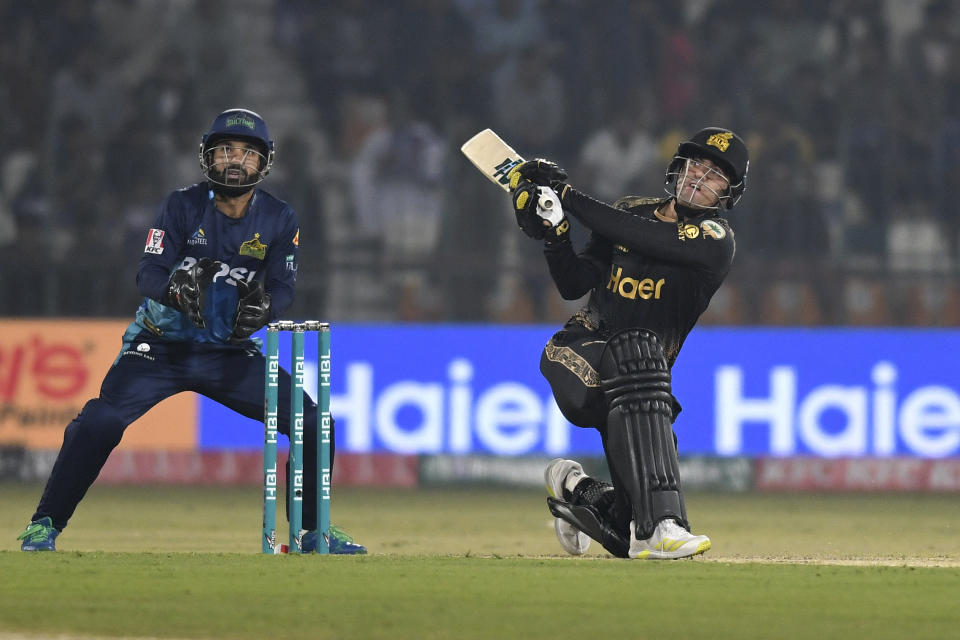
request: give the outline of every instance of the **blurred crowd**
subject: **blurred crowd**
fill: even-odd
[[[458,151],[462,142],[490,126],[523,155],[552,158],[568,170],[571,184],[606,201],[625,195],[663,195],[663,172],[681,139],[705,125],[727,126],[743,135],[752,154],[747,192],[729,216],[739,244],[733,270],[703,320],[712,325],[866,325],[949,326],[960,324],[960,229],[952,212],[960,161],[960,3],[949,0],[360,0],[60,0],[49,4],[0,0],[4,17],[0,30],[0,127],[6,150],[0,159],[0,316],[130,316],[139,302],[134,279],[146,232],[164,195],[201,179],[197,152],[201,134],[220,110],[244,105],[264,116],[277,143],[276,165],[264,187],[290,202],[302,219],[300,291],[291,316],[346,321],[557,323],[580,304],[558,299],[537,246],[517,230],[507,197],[479,175]],[[574,227],[574,243],[586,241],[586,230]]]

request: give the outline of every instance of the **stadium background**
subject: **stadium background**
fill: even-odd
[[[309,2],[293,0],[228,2],[100,0],[5,4],[0,47],[0,129],[6,144],[0,167],[0,478],[36,482],[45,478],[66,423],[96,391],[139,300],[133,280],[143,234],[166,192],[199,179],[197,144],[214,113],[241,105],[263,114],[277,143],[277,165],[266,186],[300,212],[303,245],[298,296],[290,317],[327,319],[334,324],[334,410],[339,419],[337,484],[411,486],[457,482],[538,483],[544,460],[557,455],[599,456],[596,442],[560,422],[535,367],[542,343],[576,306],[555,296],[539,252],[518,233],[507,201],[459,155],[459,145],[480,128],[493,127],[523,154],[550,156],[568,169],[576,185],[601,197],[660,193],[663,168],[683,135],[705,124],[723,123],[744,135],[753,154],[747,194],[731,216],[739,243],[734,269],[676,364],[676,387],[685,412],[677,424],[688,486],[730,489],[960,491],[960,390],[948,358],[958,343],[957,230],[953,205],[960,134],[960,8],[950,1],[825,2],[619,1],[450,0]],[[259,428],[191,395],[172,398],[132,428],[104,471],[103,483],[259,483]]]

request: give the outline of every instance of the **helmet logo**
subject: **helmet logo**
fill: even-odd
[[[245,127],[251,130],[255,130],[255,123],[253,119],[243,114],[240,114],[228,117],[226,120],[226,127],[229,128],[237,126]]]
[[[722,152],[726,152],[729,147],[733,134],[729,132],[724,132],[722,133],[717,133],[712,135],[707,139],[705,144],[716,147]]]

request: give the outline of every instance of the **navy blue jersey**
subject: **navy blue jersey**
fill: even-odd
[[[244,218],[232,219],[216,209],[212,193],[205,184],[198,184],[172,192],[162,204],[156,220],[147,235],[137,277],[138,287],[145,299],[127,333],[137,333],[144,329],[170,340],[215,343],[226,343],[232,331],[238,299],[237,280],[260,280],[271,297],[271,320],[277,319],[292,304],[298,263],[299,228],[295,212],[288,204],[259,189],[255,189]],[[207,328],[196,329],[184,313],[162,303],[171,274],[177,269],[188,269],[204,256],[223,263],[207,291],[203,313]]]

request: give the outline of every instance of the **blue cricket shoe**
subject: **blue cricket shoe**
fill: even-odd
[[[21,547],[21,551],[56,551],[55,544],[55,540],[60,532],[58,529],[54,528],[50,517],[44,517],[36,521],[31,522],[26,529],[17,539],[23,541]]]
[[[367,554],[367,549],[363,546],[354,542],[353,539],[339,528],[332,525],[330,526],[329,547],[329,554]],[[302,553],[314,553],[317,549],[317,530],[311,530],[303,535],[301,543]]]

